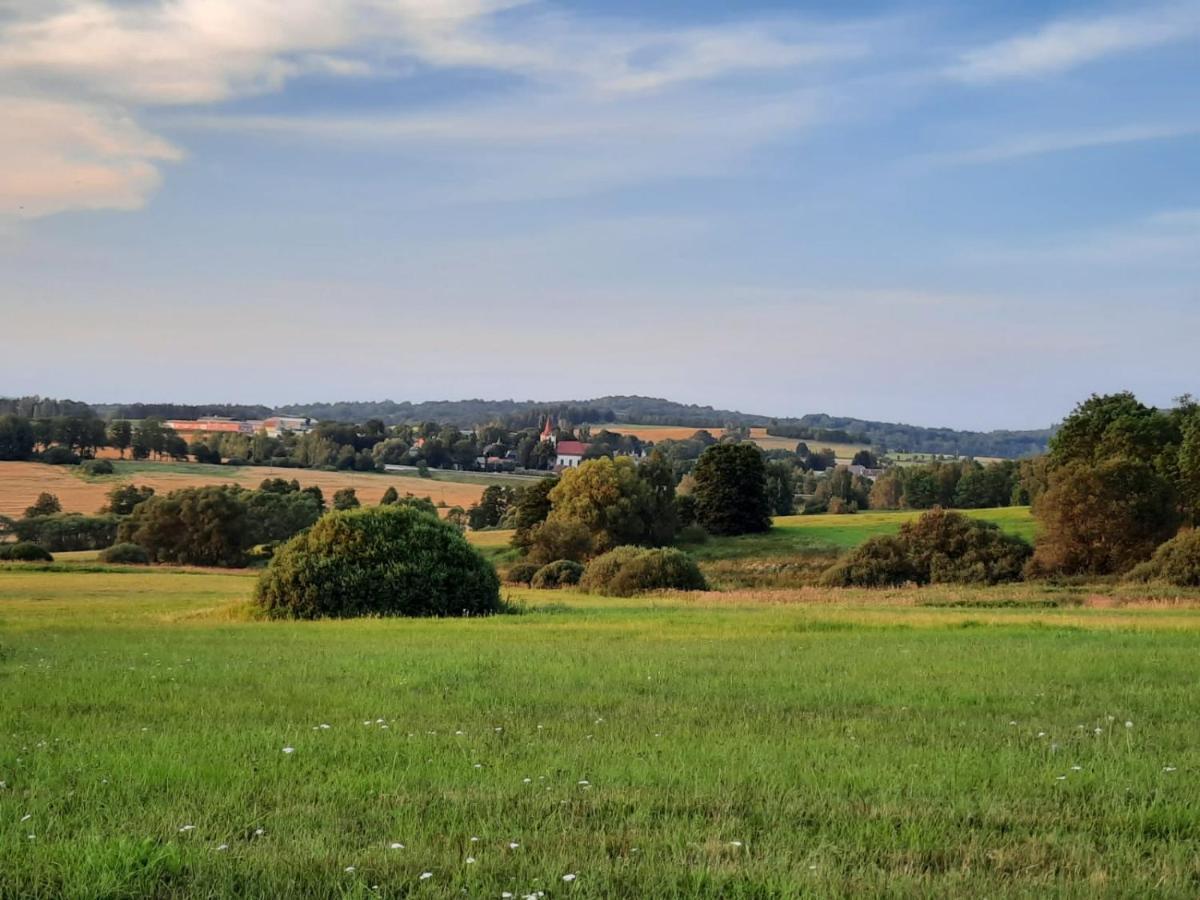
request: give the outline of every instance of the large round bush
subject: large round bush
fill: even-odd
[[[1160,545],[1150,560],[1136,567],[1128,576],[1128,580],[1147,582],[1155,581],[1182,587],[1200,587],[1200,529],[1187,529],[1179,533],[1175,538]]]
[[[499,581],[493,567],[473,549],[457,529],[424,512],[404,505],[355,509],[330,513],[280,548],[257,583],[255,601],[270,617],[311,619],[327,617],[381,616],[453,616],[490,614],[500,610]]]
[[[116,544],[100,552],[99,557],[100,561],[107,563],[145,565],[151,562],[149,553],[146,549],[134,543],[125,542]]]
[[[707,591],[707,584],[695,561],[686,553],[673,548],[645,549],[622,547],[598,557],[589,564],[581,583],[588,592],[623,597],[660,590]]]
[[[83,462],[80,467],[84,474],[91,476],[109,475],[114,474],[115,469],[112,463],[106,459],[91,459]]]
[[[547,564],[538,569],[531,579],[531,587],[539,589],[554,589],[578,584],[583,573],[584,569],[583,565],[572,560],[562,559]]]

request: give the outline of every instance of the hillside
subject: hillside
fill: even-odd
[[[263,418],[273,413],[308,416],[318,419],[357,423],[376,418],[389,425],[429,421],[467,428],[491,422],[502,422],[511,427],[538,427],[547,414],[569,423],[589,423],[598,427],[610,423],[637,423],[644,426],[673,426],[717,431],[728,425],[767,429],[770,435],[808,440],[818,445],[834,442],[883,445],[887,450],[965,456],[1018,458],[1043,452],[1053,429],[978,432],[815,414],[798,417],[776,417],[641,396],[605,396],[587,400],[535,401],[469,399],[436,401],[344,401],[288,404],[273,409],[264,405],[141,403],[91,405],[91,409],[105,418],[142,418],[149,416],[192,418],[203,415],[223,415],[235,418]],[[0,401],[0,413],[13,412],[23,415],[79,415],[89,407],[77,402],[35,397]]]

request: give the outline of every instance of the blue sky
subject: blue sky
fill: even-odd
[[[0,105],[8,125],[0,150],[0,394],[39,393],[98,401],[139,400],[282,402],[322,399],[569,398],[636,392],[784,416],[818,412],[973,428],[1045,426],[1091,392],[1129,388],[1157,405],[1200,387],[1200,3],[566,3],[477,0],[10,0],[0,5]]]

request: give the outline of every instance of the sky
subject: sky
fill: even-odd
[[[814,412],[973,429],[1046,427],[1091,393],[1128,389],[1160,407],[1200,384],[1200,2],[810,2],[406,0],[0,0],[0,396],[31,393],[101,402],[143,401],[281,403],[343,399],[582,399],[609,394],[641,394],[780,416]]]

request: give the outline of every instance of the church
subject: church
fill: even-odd
[[[548,442],[555,448],[556,454],[555,469],[575,468],[580,465],[590,445],[574,440],[558,440],[553,427],[551,418],[547,417],[543,430],[540,437],[543,442]]]

